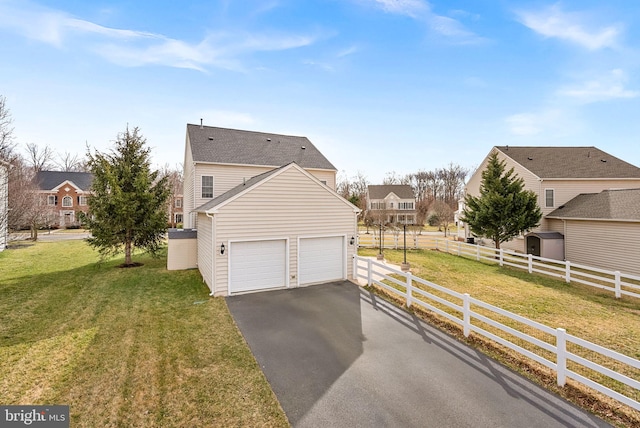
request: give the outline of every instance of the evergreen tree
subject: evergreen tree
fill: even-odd
[[[84,217],[92,236],[88,241],[93,247],[97,248],[102,256],[114,255],[124,251],[125,257],[124,266],[133,266],[131,254],[134,247],[143,249],[155,256],[160,248],[167,223],[167,202],[170,192],[166,177],[159,177],[159,172],[150,170],[150,149],[146,147],[146,141],[137,128],[130,131],[127,125],[126,131],[118,135],[115,147],[110,153],[88,152],[88,166],[94,176],[91,195],[88,200],[89,208],[89,215]]]
[[[465,208],[461,220],[469,225],[470,231],[476,235],[492,239],[498,250],[502,242],[513,239],[521,233],[539,225],[542,213],[537,203],[537,196],[534,191],[524,190],[524,180],[516,175],[513,168],[505,173],[505,161],[499,160],[495,151],[489,158],[487,168],[483,171],[479,198],[469,195],[465,196]]]

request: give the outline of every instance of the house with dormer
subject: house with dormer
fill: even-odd
[[[179,232],[170,232],[168,267],[185,254],[194,254],[193,259],[179,260],[178,266],[197,267],[214,296],[304,286],[349,278],[353,276],[351,259],[357,248],[357,215],[360,210],[335,192],[337,170],[307,137],[205,126],[188,124],[185,143],[184,184],[182,195],[184,228],[192,230],[184,233],[188,239],[195,239],[195,251],[171,251],[172,234],[179,240]]]
[[[503,244],[504,248],[539,256],[566,260],[591,266],[640,274],[640,172],[640,168],[592,146],[584,147],[545,147],[495,146],[471,177],[465,188],[466,194],[479,195],[482,171],[486,168],[489,156],[495,152],[506,165],[506,170],[513,168],[516,174],[524,180],[524,188],[537,194],[538,202],[543,214],[539,227]],[[464,226],[465,237],[470,237],[470,231]]]
[[[89,212],[88,199],[93,178],[93,174],[85,172],[40,171],[36,173],[35,180],[38,190],[41,207],[49,213],[49,226],[61,227],[78,226],[79,224],[78,212]]]
[[[416,221],[416,206],[415,195],[410,185],[369,185],[367,189],[367,205],[368,215],[375,219],[384,223],[395,224],[414,224]]]

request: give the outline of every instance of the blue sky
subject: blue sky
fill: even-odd
[[[139,127],[153,149],[154,163],[175,165],[183,160],[186,123],[198,123],[201,117],[207,125],[307,136],[342,171],[351,176],[360,171],[376,184],[390,171],[400,174],[443,167],[452,162],[471,168],[478,165],[494,145],[593,145],[640,167],[640,8],[636,0],[548,2],[544,1],[472,0],[447,1],[399,0],[88,1],[0,0],[0,91],[12,112],[17,142],[47,144],[59,152],[85,153],[86,144],[103,151],[127,125]]]

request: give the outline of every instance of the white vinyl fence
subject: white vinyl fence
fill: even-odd
[[[501,266],[509,266],[558,278],[564,279],[567,283],[574,282],[583,284],[614,293],[615,297],[627,296],[640,298],[640,277],[616,271],[607,270],[569,262],[550,259],[502,249],[498,250],[494,248],[480,245],[475,245],[443,238],[438,238],[431,236],[407,234],[406,238],[407,248],[424,249],[434,249],[460,256],[497,263]],[[384,248],[395,249],[404,249],[403,235],[386,234],[384,238]],[[361,234],[359,236],[359,246],[366,247],[378,247],[378,236],[374,234]]]
[[[459,293],[412,275],[389,267],[372,259],[354,256],[353,265],[356,278],[366,279],[369,285],[375,285],[405,300],[408,307],[415,306],[435,313],[461,326],[465,337],[469,336],[471,332],[481,335],[517,352],[556,372],[558,386],[564,386],[567,379],[572,379],[635,409],[640,410],[640,361],[569,334],[562,328],[555,329],[478,300],[465,293]]]

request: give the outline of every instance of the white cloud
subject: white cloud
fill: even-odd
[[[341,58],[357,53],[360,49],[356,46],[355,45],[344,49],[338,52],[336,56],[337,58]]]
[[[77,47],[89,50],[117,64],[127,66],[160,65],[181,68],[188,68],[204,71],[210,66],[238,70],[242,69],[237,58],[248,53],[262,51],[277,51],[298,48],[312,44],[317,40],[317,36],[281,34],[260,34],[223,32],[207,36],[195,43],[176,39],[149,32],[106,27],[92,22],[73,17],[63,12],[49,9],[27,1],[16,2],[10,1],[0,1],[0,28],[6,28],[31,39],[40,41],[60,48]]]
[[[624,88],[628,80],[625,72],[620,69],[614,69],[607,74],[594,79],[591,79],[578,86],[561,89],[558,93],[561,95],[576,99],[582,102],[587,103],[617,99],[626,99],[640,97],[640,92],[631,90]]]
[[[521,113],[512,115],[506,118],[505,121],[511,133],[518,136],[535,136],[547,131],[555,129],[560,125],[564,117],[561,111],[556,109],[551,109],[533,113]]]
[[[595,28],[589,28],[586,15],[577,13],[570,13],[562,11],[558,5],[554,5],[546,9],[538,11],[526,11],[516,12],[521,23],[536,32],[546,37],[556,38],[580,45],[590,50],[596,50],[604,48],[615,48],[618,44],[618,40],[622,30],[619,24],[611,25]]]
[[[450,17],[434,13],[429,2],[424,0],[366,0],[368,3],[373,4],[388,13],[408,16],[417,20],[425,22],[431,31],[439,35],[449,38],[449,39],[462,44],[472,44],[482,42],[486,40],[469,30],[459,21]],[[465,11],[457,10],[454,13],[459,16]]]

